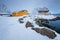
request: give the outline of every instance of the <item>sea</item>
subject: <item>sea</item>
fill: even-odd
[[[57,21],[49,21],[49,25],[51,25],[53,30],[54,30],[60,34],[60,20],[55,20]],[[60,14],[51,14],[58,17],[60,17]]]

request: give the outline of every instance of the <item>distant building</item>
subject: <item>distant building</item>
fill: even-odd
[[[38,9],[38,14],[49,14],[49,12],[48,8],[45,7],[43,8]]]

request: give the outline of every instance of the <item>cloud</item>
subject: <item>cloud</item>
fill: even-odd
[[[12,11],[16,11],[25,9],[29,10],[30,13],[34,8],[39,7],[45,7],[50,8],[48,9],[52,11],[52,12],[56,11],[54,12],[59,12],[60,8],[60,0],[6,0],[6,4],[8,8]]]

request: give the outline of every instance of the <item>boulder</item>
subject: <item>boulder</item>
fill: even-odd
[[[60,20],[60,17],[55,17],[57,18],[51,19],[48,21],[53,21]]]
[[[23,18],[19,18],[21,19],[17,20],[21,23],[24,23]]]
[[[30,27],[34,27],[33,24],[28,21],[25,26],[26,26],[26,28]]]
[[[49,37],[49,38],[54,39],[56,36],[55,32],[52,31],[48,29],[44,28],[40,29],[41,28],[32,28],[32,30],[36,31],[36,32]]]
[[[41,23],[47,23],[48,24],[49,23],[48,20],[42,19],[36,18],[38,19],[35,19],[37,25],[41,26],[45,26]]]

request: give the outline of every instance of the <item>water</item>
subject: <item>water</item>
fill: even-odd
[[[51,21],[50,20],[49,25],[53,26],[53,28],[51,28],[59,33],[60,33],[60,20],[55,20],[57,21]],[[57,16],[60,17],[60,15],[59,14],[57,14],[53,16]]]
[[[54,14],[52,15],[60,17],[60,14]]]

